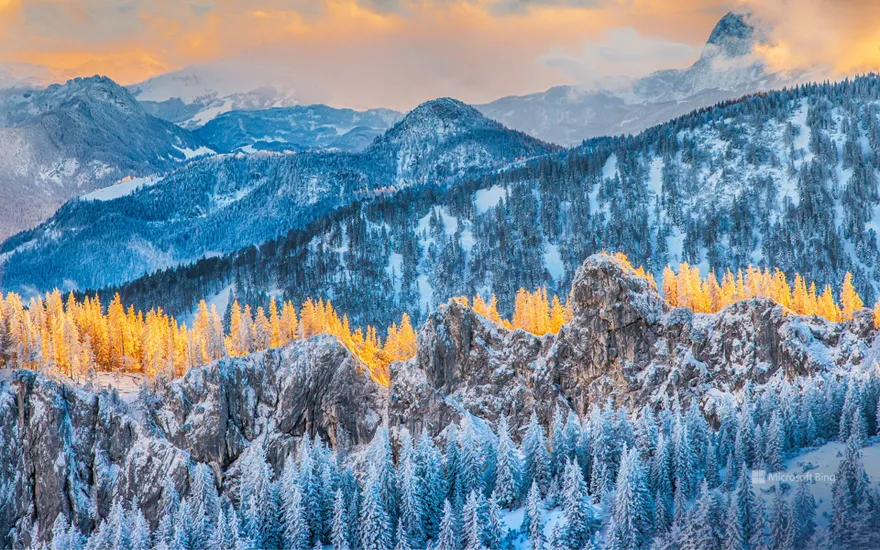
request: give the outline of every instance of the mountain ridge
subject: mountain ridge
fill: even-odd
[[[360,153],[322,152],[295,154],[224,155],[190,163],[156,182],[109,201],[74,201],[61,208],[55,216],[35,230],[15,236],[0,245],[0,259],[4,267],[2,286],[20,288],[14,281],[19,259],[51,267],[46,282],[18,280],[25,285],[44,289],[75,282],[73,289],[107,286],[208,255],[218,255],[275,238],[347,204],[414,186],[430,185],[445,186],[467,177],[491,172],[528,158],[556,151],[554,147],[485,119],[479,112],[463,104],[446,102],[438,114],[431,103],[407,116]],[[110,242],[122,243],[110,264],[90,261]],[[77,255],[78,274],[66,269],[70,255]]]
[[[143,176],[166,171],[187,159],[188,153],[205,148],[204,142],[195,136],[167,122],[148,116],[126,90],[104,76],[72,80],[64,84],[54,84],[42,90],[26,89],[5,90],[0,96],[0,143],[9,154],[0,159],[0,194],[8,198],[0,207],[0,239],[41,222],[65,201],[129,176]]]

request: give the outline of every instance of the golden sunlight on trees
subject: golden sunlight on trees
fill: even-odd
[[[321,334],[333,335],[367,366],[373,380],[388,385],[388,364],[415,356],[416,333],[407,314],[403,314],[400,323],[392,325],[383,345],[374,327],[351,329],[347,317],[340,318],[330,302],[307,300],[298,314],[291,301],[284,303],[280,310],[274,299],[269,303],[268,314],[261,306],[253,313],[248,305],[242,309],[237,302],[233,304],[227,332],[215,307],[201,301],[190,329],[157,308],[144,314],[130,307],[127,311],[117,295],[105,310],[98,299],[89,297],[80,303],[71,294],[65,302],[57,290],[41,299],[33,299],[26,305],[16,293],[0,297],[0,367],[33,369],[56,373],[75,379],[85,378],[90,370],[142,374],[151,378],[161,374],[171,377],[182,376],[190,367],[203,365],[226,355],[234,357],[285,345],[293,340]]]
[[[286,345],[292,341],[321,334],[333,335],[365,365],[375,382],[388,386],[390,363],[415,356],[417,335],[409,316],[403,312],[400,321],[387,329],[384,343],[375,327],[352,328],[347,317],[338,313],[329,301],[307,299],[298,312],[290,300],[280,304],[273,298],[266,309],[231,304],[228,331],[215,307],[201,301],[189,328],[157,308],[146,313],[124,308],[118,294],[105,309],[96,296],[77,301],[72,294],[65,300],[58,290],[24,304],[19,294],[0,295],[0,367],[36,369],[81,380],[92,371],[139,373],[151,378],[160,375],[169,377],[182,376],[191,367],[203,365],[228,355],[234,357]],[[719,280],[713,271],[703,278],[698,268],[683,263],[675,270],[668,266],[664,271],[660,291],[670,306],[689,308],[698,313],[714,313],[738,301],[756,297],[768,298],[800,315],[817,316],[836,322],[847,321],[865,305],[854,288],[851,274],[847,274],[840,287],[837,301],[830,285],[820,291],[797,273],[792,280],[781,271],[749,267],[734,274],[728,270]],[[502,318],[496,296],[453,299],[506,329],[521,329],[536,335],[555,334],[572,318],[571,307],[557,296],[549,297],[545,287],[531,292],[521,288],[516,295],[512,319]],[[653,276],[640,267],[634,268],[624,254],[604,255],[630,275],[644,278],[657,290]],[[874,324],[880,327],[880,301],[874,307]]]

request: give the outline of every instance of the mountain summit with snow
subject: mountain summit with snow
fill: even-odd
[[[485,115],[513,128],[523,131],[546,141],[563,145],[573,145],[587,139],[608,135],[633,134],[691,111],[754,92],[777,88],[797,82],[797,75],[768,72],[761,58],[755,54],[755,46],[768,40],[747,15],[728,12],[713,29],[700,56],[690,67],[679,70],[662,70],[636,80],[626,87],[585,90],[575,86],[559,86],[542,93],[507,97],[478,107]]]
[[[199,138],[174,125],[147,115],[128,91],[105,76],[72,80],[63,85],[54,84],[44,89],[17,88],[4,90],[0,95],[0,148],[5,152],[0,157],[0,218],[0,239],[40,223],[65,201],[130,176],[140,176],[163,172],[186,160],[196,151],[210,151]]]

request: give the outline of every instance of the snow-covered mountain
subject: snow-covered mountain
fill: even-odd
[[[547,141],[564,145],[574,145],[584,140],[600,136],[634,134],[692,111],[753,92],[780,88],[798,81],[795,75],[769,72],[754,50],[755,45],[767,39],[741,14],[729,13],[719,21],[697,61],[684,70],[663,70],[636,80],[625,88],[580,89],[576,86],[559,86],[542,93],[507,97],[477,107],[488,117]]]
[[[54,84],[46,88],[13,87],[0,92],[0,190],[0,239],[42,222],[66,201],[129,176],[149,175],[169,170],[198,152],[210,152],[202,140],[185,130],[146,114],[130,93],[106,77],[71,80],[64,85]]]
[[[275,153],[222,155],[193,162],[160,179],[126,187],[121,196],[90,196],[68,203],[39,228],[7,239],[0,250],[3,275],[2,286],[8,289],[97,288],[125,282],[155,270],[226,253],[284,235],[353,202],[394,194],[397,190],[430,184],[441,189],[464,178],[482,176],[523,160],[553,152],[556,148],[484,118],[477,110],[450,99],[440,99],[418,107],[361,153],[319,152],[284,155]]]
[[[547,286],[550,292],[566,293],[576,269],[588,255],[603,250],[621,251],[659,276],[666,265],[686,262],[718,273],[755,264],[801,274],[822,288],[827,283],[838,289],[848,270],[865,302],[872,305],[880,292],[880,250],[876,241],[880,223],[880,77],[871,76],[837,84],[813,85],[749,97],[682,117],[633,137],[606,138],[435,193],[405,191],[378,199],[367,208],[345,211],[313,223],[261,249],[258,255],[247,249],[223,259],[138,280],[122,290],[126,299],[145,309],[158,300],[174,315],[190,312],[197,303],[237,283],[253,293],[282,292],[299,302],[308,297],[327,296],[356,323],[388,326],[402,310],[420,319],[453,296],[496,293],[502,312],[511,313],[517,289]],[[7,268],[16,285],[27,285],[29,275],[13,262]],[[35,261],[29,274],[50,272]],[[210,282],[200,274],[212,270]]]
[[[229,111],[256,110],[294,106],[298,104],[294,91],[283,85],[254,84],[254,80],[235,70],[231,70],[222,63],[217,63],[191,67],[153,77],[144,82],[127,87],[149,114],[191,129],[201,127],[218,116]]]
[[[197,130],[196,134],[217,149],[225,152],[286,151],[302,151],[324,149],[357,152],[367,148],[375,138],[383,133],[402,118],[403,114],[391,110],[379,109],[360,112],[349,109],[337,109],[322,105],[313,105],[246,111],[232,111],[218,116]]]

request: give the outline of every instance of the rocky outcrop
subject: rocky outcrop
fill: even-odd
[[[419,336],[419,353],[414,359],[392,366],[390,417],[415,429],[426,428],[434,433],[466,411],[494,422],[502,414],[510,416],[513,427],[526,423],[533,408],[546,423],[557,405],[583,413],[593,404],[611,397],[620,404],[638,406],[676,395],[685,400],[705,400],[713,388],[717,393],[740,388],[749,380],[760,385],[778,377],[789,377],[870,364],[880,355],[871,312],[862,310],[848,323],[837,324],[815,317],[800,317],[768,300],[754,299],[737,303],[716,314],[695,314],[689,310],[670,308],[651,284],[611,258],[596,255],[585,262],[575,277],[569,298],[573,308],[573,319],[555,336],[536,337],[521,331],[508,331],[453,302],[431,316]]]
[[[281,348],[238,358],[229,358],[190,371],[186,376],[157,391],[142,390],[136,398],[126,402],[114,390],[88,391],[26,371],[7,372],[0,387],[0,481],[0,547],[9,547],[16,536],[27,541],[36,523],[45,537],[58,513],[64,513],[88,533],[95,518],[94,505],[99,517],[106,517],[111,502],[118,497],[138,503],[149,521],[156,520],[163,483],[169,475],[181,493],[186,491],[192,464],[199,462],[210,464],[221,481],[254,440],[265,438],[269,464],[280,471],[296,438],[308,432],[334,442],[343,429],[354,444],[368,442],[381,421],[386,400],[383,389],[373,382],[358,361],[331,336],[318,336]]]

